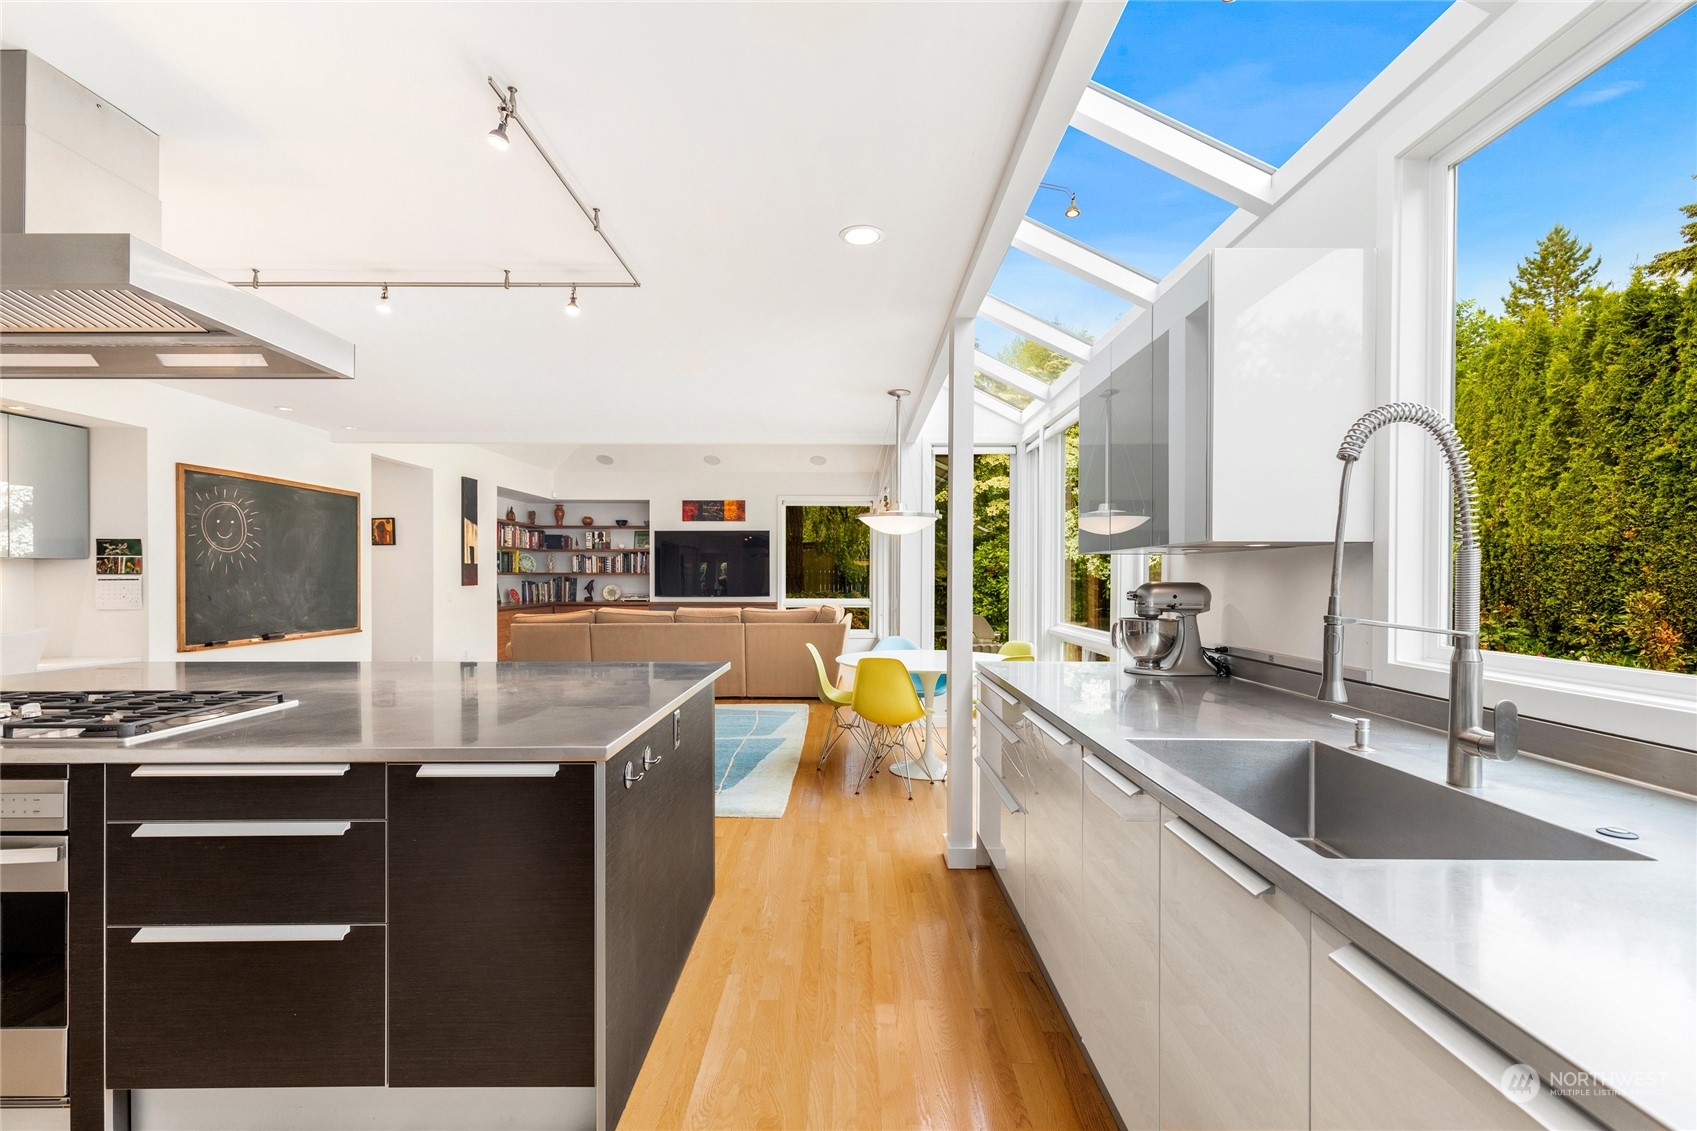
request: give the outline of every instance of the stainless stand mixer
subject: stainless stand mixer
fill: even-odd
[[[1132,661],[1124,670],[1130,675],[1160,678],[1183,676],[1212,676],[1228,674],[1222,663],[1205,654],[1195,617],[1211,608],[1211,593],[1205,585],[1192,582],[1154,582],[1143,584],[1129,594],[1135,615],[1119,619],[1111,629],[1112,642],[1123,649]]]

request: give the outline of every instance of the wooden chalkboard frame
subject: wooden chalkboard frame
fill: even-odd
[[[291,480],[193,464],[177,463],[175,476],[176,546],[177,649],[179,653],[228,648],[301,639],[358,633],[363,631],[363,567],[365,552],[358,535],[363,528],[360,492]],[[187,641],[186,573],[187,565],[185,485],[187,472],[211,474],[337,495],[352,496],[355,501],[354,534],[359,551],[355,557],[355,623],[350,627],[249,638],[209,643],[191,643]]]

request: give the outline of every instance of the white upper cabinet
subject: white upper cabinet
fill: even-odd
[[[1165,288],[1151,311],[1129,323],[1086,368],[1080,387],[1080,517],[1106,499],[1115,510],[1147,520],[1113,535],[1080,535],[1080,549],[1089,552],[1183,546],[1322,543],[1333,539],[1340,465],[1335,452],[1346,430],[1373,402],[1372,257],[1363,249],[1288,249],[1221,248]],[[1370,540],[1372,524],[1370,464],[1364,462],[1353,478],[1349,540]]]
[[[82,427],[9,413],[0,415],[0,466],[5,482],[4,538],[0,540],[0,557],[44,559],[82,559],[91,556],[89,517],[89,431]]]

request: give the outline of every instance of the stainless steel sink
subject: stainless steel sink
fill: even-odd
[[[1558,826],[1324,743],[1299,740],[1143,740],[1134,746],[1287,836],[1324,856],[1359,859],[1525,860],[1645,860],[1649,858],[1615,844]]]

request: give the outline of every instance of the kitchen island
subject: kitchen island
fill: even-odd
[[[1697,1125],[1697,801],[1533,757],[1486,765],[1484,787],[1467,792],[1446,786],[1444,733],[1373,716],[1369,751],[1352,749],[1352,727],[1331,713],[1367,714],[1242,679],[1136,679],[1112,664],[1030,663],[981,670],[982,843],[1125,1127],[1688,1127]]]
[[[264,1128],[615,1127],[714,891],[713,684],[723,664],[360,664],[190,663],[125,665],[6,679],[8,691],[229,690],[276,692],[273,710],[124,746],[119,738],[40,737],[0,742],[6,777],[68,780],[70,1125],[74,1127]]]

